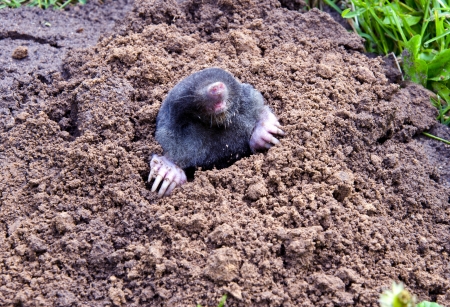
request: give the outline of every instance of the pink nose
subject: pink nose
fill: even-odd
[[[224,84],[223,83],[219,83],[215,85],[211,88],[211,93],[214,94],[216,94],[222,92],[224,88]]]
[[[221,82],[216,82],[208,86],[208,94],[212,97],[220,97],[226,90],[225,84]]]

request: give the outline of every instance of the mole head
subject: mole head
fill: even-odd
[[[226,127],[231,123],[234,116],[239,105],[241,89],[241,84],[228,72],[219,68],[208,68],[191,75],[189,82],[192,82],[195,107],[195,117],[212,126],[213,124],[217,126]]]
[[[227,86],[223,82],[215,82],[208,85],[204,88],[203,98],[205,105],[205,109],[207,113],[217,115],[226,111],[229,107],[228,103],[228,98],[229,94]]]

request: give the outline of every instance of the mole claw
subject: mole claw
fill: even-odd
[[[161,175],[158,175],[155,180],[151,190],[153,192],[155,192],[162,179],[163,179]]]
[[[270,143],[271,143],[275,145],[279,144],[281,142],[279,140],[274,137],[272,137]]]
[[[148,177],[148,181],[149,183],[152,179],[154,174],[154,169],[152,169]]]
[[[166,195],[172,194],[171,193],[176,186],[178,184],[174,181],[173,181],[168,188],[165,194]]]
[[[278,128],[277,134],[283,136],[286,134],[283,130],[279,129]]]
[[[158,196],[161,197],[164,195],[167,189],[171,183],[172,182],[168,180],[164,180],[158,193]]]

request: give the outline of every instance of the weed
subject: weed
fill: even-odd
[[[438,95],[432,99],[432,104],[439,110],[438,121],[449,126],[450,98],[450,7],[447,0],[343,0],[351,2],[343,2],[339,0],[322,0],[330,5],[348,20],[355,32],[365,39],[365,48],[368,52],[386,55],[393,52],[398,58],[402,66],[405,79],[422,85]],[[347,8],[341,11],[341,7]]]
[[[70,4],[80,4],[85,5],[87,0],[0,0],[0,9],[9,7],[10,8],[17,8],[24,5],[29,6],[36,6],[45,9],[51,8],[58,9],[62,9]]]
[[[402,283],[397,284],[393,281],[392,288],[384,291],[380,296],[379,302],[381,307],[442,307],[438,304],[433,302],[423,301],[416,305],[416,300],[415,296],[409,293],[404,287]]]
[[[223,307],[225,304],[227,297],[226,293],[225,295],[222,296],[217,307]],[[198,307],[202,307],[199,303],[197,306]]]

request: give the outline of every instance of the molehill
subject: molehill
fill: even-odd
[[[361,38],[346,31],[327,14],[314,9],[306,14],[287,9],[296,7],[273,0],[174,1],[140,0],[110,35],[104,35],[94,47],[69,52],[60,72],[33,78],[15,89],[17,103],[2,113],[0,130],[0,201],[1,305],[32,306],[195,306],[215,306],[224,292],[229,294],[226,306],[377,306],[378,294],[394,280],[403,282],[420,298],[450,305],[450,270],[449,189],[442,185],[438,169],[430,163],[416,136],[436,123],[426,90],[416,85],[389,83],[382,59],[364,56]],[[163,98],[176,83],[193,72],[212,66],[223,68],[261,92],[283,126],[287,136],[267,152],[251,155],[222,170],[196,171],[194,180],[175,190],[171,196],[159,199],[146,184],[150,154],[163,152],[154,137],[156,116]]]

